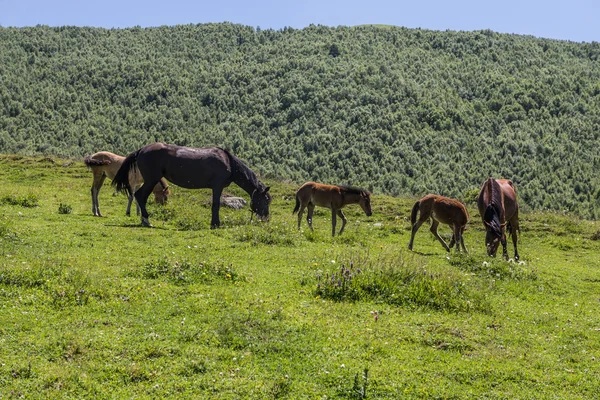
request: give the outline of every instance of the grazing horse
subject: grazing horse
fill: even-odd
[[[127,177],[128,172],[133,168],[137,167],[144,180],[143,186],[134,194],[142,212],[142,225],[150,227],[146,205],[147,199],[154,185],[163,177],[175,185],[190,189],[212,188],[212,212],[211,229],[220,226],[219,211],[221,203],[220,198],[224,187],[234,182],[251,196],[250,209],[261,218],[268,218],[271,199],[268,188],[257,178],[256,174],[239,159],[226,150],[218,147],[198,148],[189,148],[157,142],[143,147],[127,156],[113,181],[118,191],[131,191]]]
[[[92,202],[92,211],[94,216],[102,217],[99,207],[98,195],[106,177],[113,180],[117,172],[125,159],[125,157],[108,152],[103,151],[89,155],[84,159],[84,163],[92,170],[93,176],[93,183],[91,188]],[[166,180],[163,179],[154,187],[153,192],[155,196],[155,201],[160,204],[166,204],[170,192]],[[129,184],[134,192],[141,187],[143,181],[141,176],[137,170],[132,170],[129,174]],[[133,199],[133,194],[131,194],[128,199],[126,215],[130,216],[130,210]],[[138,214],[139,214],[139,206],[136,206]]]
[[[344,186],[329,185],[312,182],[306,182],[296,191],[296,204],[293,213],[298,212],[298,229],[300,229],[301,222],[304,209],[307,208],[307,221],[312,232],[313,230],[312,219],[315,206],[325,207],[331,209],[332,213],[332,236],[335,236],[336,226],[336,215],[342,219],[342,226],[338,235],[342,233],[346,224],[347,220],[341,209],[343,207],[348,204],[359,204],[367,216],[372,216],[370,197],[370,192],[359,188]]]
[[[412,251],[414,238],[420,226],[426,221],[431,218],[432,222],[430,230],[448,252],[452,248],[455,242],[457,251],[460,251],[460,245],[465,252],[468,252],[464,244],[463,234],[467,224],[469,217],[466,207],[460,201],[450,198],[432,194],[428,194],[414,204],[411,214],[411,220],[412,232],[408,247]],[[439,235],[437,229],[440,222],[448,225],[452,228],[453,234],[449,246]],[[417,213],[421,214],[417,221]]]
[[[481,189],[477,202],[479,211],[486,229],[486,241],[487,254],[490,256],[495,256],[500,242],[503,247],[503,258],[508,259],[506,239],[504,229],[505,225],[512,236],[515,254],[514,258],[518,261],[519,257],[517,246],[517,231],[519,231],[518,210],[518,203],[515,189],[512,181],[505,179],[498,179],[488,178],[484,183]]]

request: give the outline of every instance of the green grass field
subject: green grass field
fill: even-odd
[[[248,210],[221,209],[222,228],[210,230],[209,190],[190,191],[175,187],[168,206],[148,205],[154,229],[140,228],[138,216],[125,217],[126,198],[106,184],[99,195],[103,219],[91,216],[91,172],[79,161],[2,155],[0,163],[0,398],[310,398],[484,398],[587,399],[600,397],[600,224],[549,213],[522,213],[519,263],[486,257],[482,224],[473,205],[469,205],[471,223],[465,237],[469,255],[446,253],[424,225],[415,238],[414,252],[408,252],[410,208],[415,200],[373,195],[373,216],[368,219],[356,205],[345,210],[349,222],[342,237],[330,238],[330,211],[319,208],[314,218],[315,233],[310,232],[304,220],[299,232],[292,212],[296,185],[269,181],[274,199],[269,223],[251,222]],[[248,197],[233,184],[225,192]],[[450,228],[442,227],[443,236],[449,240]]]

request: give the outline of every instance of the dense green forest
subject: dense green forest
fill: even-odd
[[[376,192],[419,196],[431,192],[462,198],[473,193],[488,176],[511,178],[516,183],[521,202],[530,208],[566,211],[588,218],[600,218],[600,88],[600,43],[577,43],[482,31],[471,32],[437,31],[381,26],[336,27],[310,26],[304,29],[267,30],[228,23],[149,28],[113,29],[62,27],[0,28],[0,152],[78,157],[101,150],[125,154],[155,140],[190,146],[226,146],[264,176],[299,182],[310,180],[366,186]]]

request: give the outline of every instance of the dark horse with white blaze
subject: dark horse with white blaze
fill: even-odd
[[[269,190],[257,177],[255,173],[238,158],[226,150],[218,147],[198,148],[190,148],[157,142],[143,147],[127,156],[113,181],[116,186],[117,190],[131,192],[128,179],[128,173],[131,168],[137,167],[144,180],[143,186],[134,194],[142,212],[142,225],[150,226],[146,204],[147,199],[153,188],[163,177],[175,185],[190,189],[212,188],[212,212],[211,227],[218,227],[220,223],[219,215],[220,199],[223,188],[234,182],[249,194],[251,199],[250,209],[260,217],[266,219],[269,215],[269,205],[271,201]]]
[[[307,221],[312,232],[312,219],[315,206],[325,207],[331,209],[332,213],[332,236],[335,236],[336,222],[336,215],[342,219],[342,226],[338,234],[339,236],[344,230],[347,220],[341,209],[343,207],[348,204],[359,204],[367,216],[372,216],[370,197],[370,192],[363,189],[346,186],[329,185],[313,182],[306,182],[296,191],[296,204],[293,213],[298,212],[298,229],[300,229],[302,216],[305,208],[307,208]]]
[[[465,252],[467,252],[463,236],[469,217],[466,207],[458,200],[442,196],[432,194],[428,194],[415,203],[412,209],[411,216],[411,222],[412,230],[408,248],[412,251],[414,238],[420,226],[425,222],[430,219],[432,220],[430,230],[433,234],[444,247],[449,252],[456,242],[456,250],[460,252],[460,245]],[[437,229],[440,222],[448,225],[453,229],[453,233],[449,246],[439,235]],[[417,214],[421,214],[418,219]]]
[[[518,203],[515,189],[512,181],[505,179],[498,179],[488,178],[484,183],[481,189],[477,202],[479,211],[486,229],[486,245],[488,256],[495,256],[500,242],[503,247],[503,257],[508,260],[507,246],[505,232],[505,226],[512,236],[515,254],[514,258],[518,261],[519,257],[517,246],[517,231],[519,231],[518,210]]]

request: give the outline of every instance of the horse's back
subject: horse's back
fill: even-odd
[[[113,179],[122,164],[125,159],[125,157],[109,152],[105,151],[101,151],[88,156],[85,158],[84,163],[88,166],[94,170],[99,170],[105,173],[109,179]]]
[[[510,220],[514,215],[518,215],[518,203],[515,186],[511,180],[505,179],[498,179],[497,181],[501,188],[503,193],[504,206],[505,210],[505,216],[506,220]]]
[[[318,183],[310,181],[302,185],[297,191],[297,198],[305,204],[312,203],[317,206],[327,207],[331,207],[332,202],[336,202],[336,198],[341,196],[340,195],[341,190],[339,186]]]
[[[515,215],[518,215],[518,203],[514,183],[509,179],[500,179],[488,178],[483,185],[478,198],[478,208],[483,219],[486,208],[493,203],[504,208],[499,212],[503,212],[504,216],[500,219],[509,220]]]
[[[179,186],[187,188],[207,188],[215,184],[225,184],[231,180],[232,173],[229,156],[224,150],[217,147],[193,148],[174,145],[157,142],[143,147],[137,154],[137,165],[144,178],[156,180],[162,177]]]
[[[455,199],[438,195],[430,194],[425,196],[420,200],[422,208],[428,209],[429,212],[433,215],[435,219],[442,223],[451,224],[455,223],[462,226],[467,224],[469,217],[468,212],[463,203]]]

